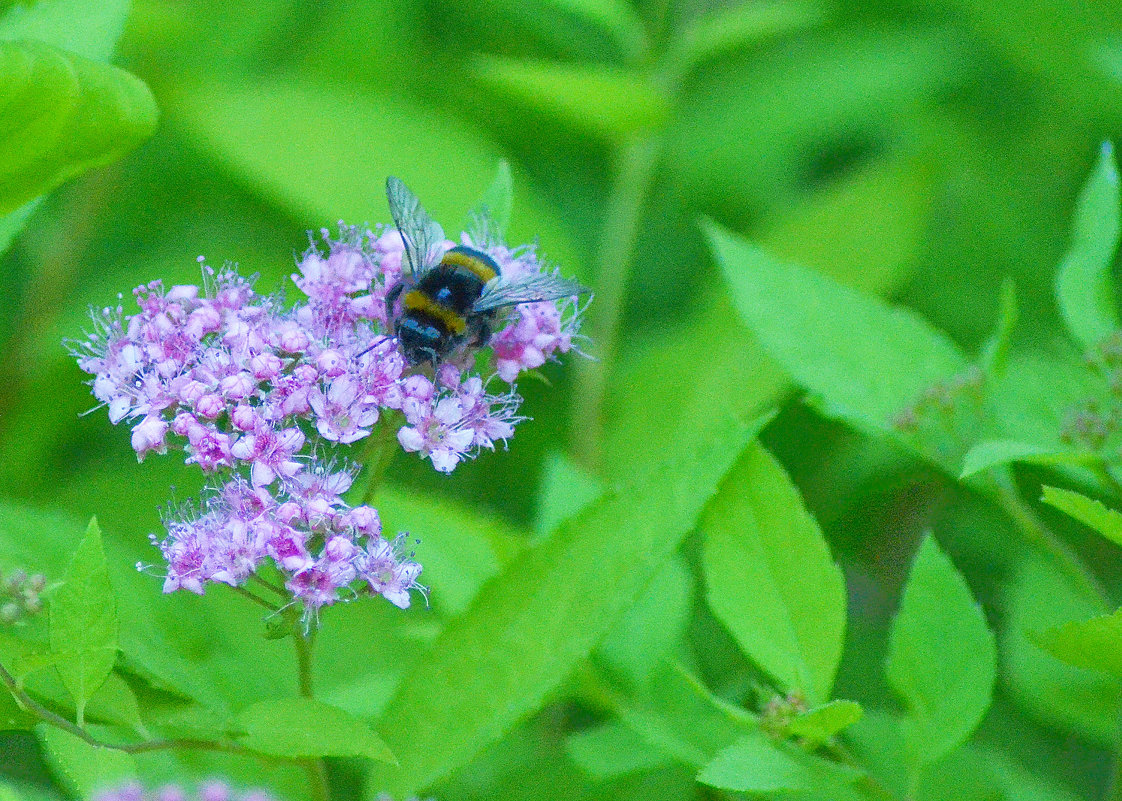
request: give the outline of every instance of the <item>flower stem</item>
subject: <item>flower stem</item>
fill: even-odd
[[[365,488],[363,492],[361,504],[366,505],[371,502],[385,475],[387,469],[395,453],[394,445],[396,441],[395,430],[397,426],[391,425],[389,420],[384,418],[379,421],[368,440],[363,459],[367,472]]]
[[[1032,508],[1023,499],[1013,483],[1012,476],[1008,469],[993,470],[993,479],[997,489],[999,503],[1031,544],[1050,557],[1073,584],[1105,611],[1110,608],[1110,599],[1106,589],[1070,546],[1048,528]]]
[[[293,620],[293,638],[296,649],[300,695],[309,699],[313,698],[312,668],[315,630],[313,629],[305,633],[299,626],[297,621]],[[330,788],[325,761],[321,758],[311,758],[304,762],[311,798],[315,801],[330,801]]]
[[[139,743],[111,743],[102,741],[82,727],[70,721],[45,707],[30,696],[20,687],[18,682],[4,666],[0,663],[0,681],[12,695],[21,708],[46,723],[67,732],[90,745],[134,754],[165,750],[194,750],[249,755],[265,761],[274,762],[283,762],[284,760],[255,753],[235,743],[188,739],[151,740]]]
[[[587,467],[597,470],[601,462],[603,413],[608,377],[615,364],[619,332],[628,281],[633,263],[643,207],[651,184],[660,149],[659,136],[645,134],[636,136],[621,146],[618,152],[615,175],[606,206],[598,250],[596,277],[596,299],[589,309],[590,336],[598,343],[599,360],[580,363],[577,373],[573,408],[576,457]]]

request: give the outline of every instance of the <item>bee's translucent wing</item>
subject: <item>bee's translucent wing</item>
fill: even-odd
[[[390,212],[395,225],[403,239],[408,265],[411,272],[416,275],[423,273],[431,267],[434,261],[434,251],[444,239],[443,229],[426,212],[417,198],[400,179],[391,176],[387,178],[386,189]]]
[[[520,279],[506,280],[500,277],[490,282],[472,308],[476,312],[483,312],[505,306],[531,302],[548,301],[585,294],[591,291],[577,282],[554,274],[544,273]]]

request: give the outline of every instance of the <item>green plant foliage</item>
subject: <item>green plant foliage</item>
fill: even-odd
[[[473,72],[481,84],[508,95],[515,102],[548,114],[564,124],[615,140],[658,126],[669,114],[669,105],[665,98],[648,83],[629,74],[600,67],[585,67],[554,63],[530,62],[489,57],[477,59]]]
[[[1093,741],[1110,746],[1117,742],[1118,732],[1113,711],[1122,700],[1122,683],[1105,675],[1065,665],[1041,649],[1029,636],[1069,622],[1107,613],[1099,601],[1074,588],[1064,577],[1056,574],[1038,559],[1033,559],[1022,566],[1007,587],[1003,601],[1008,621],[1000,641],[1002,673],[1014,697],[1036,717],[1061,730],[1070,729]]]
[[[924,389],[967,368],[966,359],[953,343],[917,316],[835,282],[806,268],[778,261],[757,246],[711,223],[705,227],[714,255],[722,267],[738,312],[770,355],[802,385],[820,397],[827,411],[870,432],[890,431],[893,418]]]
[[[83,171],[115,161],[152,135],[158,114],[151,93],[140,80],[121,70],[36,42],[0,42],[0,86],[5,87],[0,99],[5,111],[5,125],[0,130],[0,214],[7,214]]]
[[[996,650],[994,637],[962,576],[939,548],[933,537],[928,536],[919,547],[897,614],[892,625],[886,671],[887,680],[909,710],[904,725],[907,755],[914,771],[941,758],[965,740],[980,723],[991,703],[996,670]],[[948,649],[953,649],[955,659],[947,659]]]
[[[833,700],[798,715],[790,724],[788,729],[791,734],[813,743],[822,743],[827,741],[839,732],[857,722],[863,714],[861,706],[853,701],[841,700]]]
[[[50,639],[52,652],[58,658],[54,666],[77,704],[79,724],[83,719],[85,705],[107,678],[116,660],[119,637],[117,606],[101,541],[101,534],[95,519],[91,521],[84,538],[75,554],[62,586],[52,597],[50,612]]]
[[[750,426],[722,420],[677,459],[669,459],[652,474],[596,502],[547,541],[511,562],[485,589],[476,604],[441,633],[429,649],[429,658],[405,678],[381,718],[383,736],[402,764],[400,772],[380,774],[388,786],[406,789],[424,787],[463,764],[535,707],[593,647],[642,592],[652,574],[694,525],[697,515],[740,452],[762,423]],[[609,595],[594,594],[569,577],[594,575],[616,589]],[[418,736],[431,740],[429,745],[418,748]],[[396,745],[409,739],[408,755]],[[563,575],[553,569],[558,563],[568,566]]]
[[[1077,342],[1085,349],[1090,349],[1121,327],[1112,282],[1111,270],[1122,230],[1119,187],[1119,175],[1112,144],[1104,143],[1097,166],[1083,187],[1072,224],[1071,245],[1056,274],[1056,297],[1068,329]]]
[[[37,734],[53,771],[62,785],[71,793],[83,798],[91,797],[95,792],[136,776],[137,766],[134,757],[119,751],[90,745],[72,734],[41,723],[36,729]]]
[[[802,752],[769,742],[762,734],[744,736],[716,756],[697,776],[701,783],[721,789],[745,792],[807,791],[830,792],[842,784],[854,781],[860,776],[858,771],[816,759]]]
[[[780,465],[758,444],[746,452],[703,517],[701,526],[706,538],[704,557],[709,606],[738,642],[744,653],[777,680],[782,691],[802,693],[814,705],[829,700],[845,631],[845,585],[817,524],[803,506],[800,497]]]
[[[461,801],[679,801],[749,797],[779,801],[1064,801],[1116,798],[1122,713],[1118,580],[1122,556],[1122,337],[1117,252],[1122,224],[1115,144],[1122,135],[1122,5],[1055,0],[826,3],[815,0],[325,0],[0,0],[0,801],[88,799],[129,778],[152,790],[219,779],[285,801],[398,801],[413,796]],[[294,596],[300,583],[344,578],[240,559],[278,543],[291,509],[203,535],[232,538],[235,571],[256,570],[245,584],[165,592],[165,553],[230,473],[199,471],[179,432],[138,460],[131,443],[158,436],[163,397],[110,427],[102,401],[110,383],[144,395],[154,378],[130,371],[131,350],[93,398],[71,355],[98,316],[134,315],[133,287],[178,296],[229,261],[280,311],[304,300],[290,277],[320,229],[341,223],[386,232],[388,175],[409,185],[452,241],[483,217],[506,279],[530,253],[587,287],[571,348],[520,378],[517,434],[440,475],[394,436],[420,396],[379,413],[384,438],[329,445],[315,421],[298,421],[308,442],[356,472],[351,488],[295,525],[318,556],[343,507],[369,502],[397,558],[423,566],[407,610],[369,596],[360,580],[316,616]],[[234,334],[198,386],[173,375],[174,392],[236,392],[227,374],[271,365],[225,363],[222,353],[241,353]],[[225,412],[212,421],[245,449],[250,436]],[[377,282],[372,299],[331,313],[383,313]],[[316,365],[318,391],[334,384],[332,354]],[[495,330],[527,310],[499,308]],[[435,371],[414,364],[412,393]],[[509,386],[483,370],[488,395]],[[266,384],[243,403],[260,411]],[[279,350],[284,372],[303,356]],[[158,359],[157,336],[140,353]]]
[[[282,698],[260,702],[241,711],[235,719],[236,727],[245,732],[242,742],[252,750],[268,755],[299,758],[329,756],[343,757],[358,756],[388,762],[395,762],[395,758],[386,745],[367,725],[338,708],[307,698]]]
[[[1044,486],[1041,501],[1062,511],[1093,529],[1118,545],[1122,545],[1122,514],[1105,506],[1102,502],[1087,497],[1079,493],[1054,487]]]
[[[1101,671],[1122,679],[1122,613],[1115,613],[1083,621],[1073,621],[1035,634],[1031,638],[1044,649],[1061,661],[1078,667]]]

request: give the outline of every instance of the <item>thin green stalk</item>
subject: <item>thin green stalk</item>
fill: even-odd
[[[573,410],[576,456],[588,467],[596,471],[601,463],[603,412],[608,376],[615,365],[620,325],[629,277],[634,259],[643,207],[651,184],[660,149],[660,139],[653,134],[637,135],[619,148],[615,173],[605,212],[598,249],[596,277],[596,296],[588,311],[588,331],[596,346],[597,361],[582,361],[577,371]]]
[[[273,613],[279,612],[279,608],[271,604],[260,597],[240,586],[227,585],[236,593],[259,605]]]
[[[363,461],[367,471],[366,478],[366,485],[363,492],[361,504],[365,505],[371,502],[385,475],[387,469],[395,453],[396,435],[396,426],[391,424],[389,420],[383,418],[376,426],[368,439]]]
[[[312,670],[315,629],[305,633],[300,627],[297,620],[293,620],[293,638],[296,649],[298,668],[298,679],[301,696],[310,699],[314,697],[313,691]],[[322,758],[312,758],[304,761],[312,801],[330,801],[330,787],[325,764]]]
[[[0,663],[0,683],[3,683],[22,709],[48,724],[65,731],[91,745],[134,754],[165,750],[193,750],[251,755],[269,761],[280,761],[260,755],[234,743],[215,742],[202,740],[182,739],[151,740],[139,743],[113,743],[102,741],[82,727],[70,721],[45,707],[30,696],[20,687],[18,681]]]
[[[1029,541],[1054,561],[1073,584],[1098,603],[1104,612],[1110,608],[1110,598],[1104,586],[1070,546],[1048,528],[1036,513],[1023,499],[1013,483],[1011,474],[1006,468],[993,471],[994,482],[998,491],[998,502]]]

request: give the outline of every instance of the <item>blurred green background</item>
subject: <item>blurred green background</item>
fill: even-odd
[[[83,332],[89,306],[104,307],[142,281],[196,282],[198,254],[260,274],[262,288],[282,287],[307,241],[305,231],[326,225],[388,221],[382,188],[387,174],[402,176],[447,230],[455,227],[506,157],[516,177],[511,242],[540,238],[542,252],[598,293],[585,327],[594,361],[546,366],[544,382],[522,386],[529,416],[507,453],[485,454],[447,478],[402,454],[392,471],[397,484],[477,505],[525,529],[543,514],[542,486],[561,470],[560,452],[605,480],[625,476],[635,463],[655,458],[677,428],[705,415],[767,408],[784,399],[788,384],[736,320],[697,226],[705,216],[760,242],[774,253],[900,300],[974,350],[994,326],[1001,279],[1013,276],[1021,304],[1020,347],[1052,348],[1060,333],[1051,284],[1076,194],[1103,141],[1122,134],[1122,5],[1116,2],[935,0],[860,3],[579,0],[252,0],[135,0],[114,60],[150,85],[163,115],[156,136],[124,160],[73,180],[42,202],[0,265],[0,486],[7,497],[100,519],[104,528],[138,543],[159,527],[158,507],[196,491],[199,479],[170,456],[137,464],[124,428],[111,428],[93,405],[82,375],[59,343]],[[855,588],[850,640],[882,629],[916,540],[935,525],[985,601],[1001,587],[1003,525],[986,506],[896,451],[879,448],[791,403],[765,435],[820,519]],[[1084,741],[1031,726],[1000,697],[987,726],[1076,789],[1103,780],[1105,756]],[[879,650],[858,647],[842,674],[842,695],[876,673]]]

